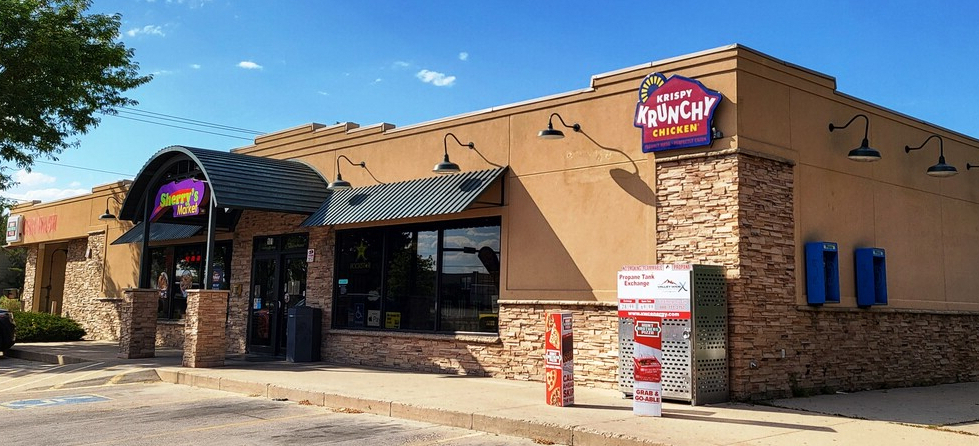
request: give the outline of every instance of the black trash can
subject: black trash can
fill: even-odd
[[[311,362],[320,361],[321,327],[321,309],[305,306],[298,306],[288,309],[286,360],[290,362]]]

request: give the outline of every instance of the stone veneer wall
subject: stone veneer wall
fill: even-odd
[[[120,324],[121,299],[108,299],[103,296],[104,256],[106,245],[106,231],[97,231],[89,234],[88,239],[77,239],[69,241],[68,246],[62,314],[75,320],[86,330],[86,340],[119,340]]]
[[[729,362],[731,398],[736,399],[760,399],[836,391],[979,380],[979,332],[979,315],[973,313],[799,306],[796,297],[796,272],[793,200],[794,189],[792,164],[743,153],[728,153],[673,159],[657,162],[657,262],[662,263],[697,263],[725,265],[729,304]]]
[[[141,289],[126,289],[121,308],[121,323],[119,343],[120,351],[119,357],[128,359],[139,358],[149,358],[155,356],[155,346],[158,294],[155,290]]]
[[[252,260],[254,237],[259,236],[307,232],[309,236],[309,247],[315,250],[314,260],[307,265],[307,284],[306,293],[307,305],[323,309],[324,318],[323,328],[329,327],[329,312],[332,302],[333,241],[332,228],[325,227],[303,228],[299,226],[306,217],[302,215],[245,211],[237,224],[233,244],[233,256],[231,270],[231,281],[230,312],[227,329],[227,353],[244,353],[246,349]]]
[[[185,326],[185,347],[183,351],[182,366],[195,368],[204,367],[215,367],[224,365],[227,347],[225,317],[227,309],[228,291],[222,290],[189,290]]]
[[[424,372],[461,374],[523,380],[542,381],[544,372],[543,355],[545,323],[545,313],[552,311],[571,311],[573,315],[575,381],[577,385],[614,389],[617,385],[618,353],[618,322],[615,304],[594,302],[521,301],[500,301],[499,336],[467,335],[442,335],[360,330],[337,330],[327,331],[323,348],[324,360],[335,363],[393,368]]]
[[[23,309],[30,311],[33,307],[34,302],[35,286],[39,248],[36,244],[28,247],[25,262],[25,281],[22,292],[21,297]]]
[[[576,385],[604,388],[618,388],[618,318],[616,302],[583,302],[523,301],[507,300],[500,303],[500,334],[502,350],[500,357],[485,358],[486,364],[493,364],[500,368],[500,372],[494,376],[512,379],[543,381],[544,371],[545,317],[547,313],[557,311],[570,311],[572,315],[574,350],[574,376]]]
[[[183,348],[185,344],[185,320],[176,320],[158,319],[156,329],[156,347]]]

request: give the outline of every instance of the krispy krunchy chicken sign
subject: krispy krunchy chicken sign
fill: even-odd
[[[642,149],[644,153],[707,145],[713,140],[712,123],[713,115],[722,98],[720,93],[706,88],[698,81],[673,74],[669,79],[659,73],[655,73],[646,77],[640,87],[634,122],[635,127],[642,129]]]

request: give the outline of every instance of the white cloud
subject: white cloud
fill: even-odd
[[[426,83],[430,83],[436,86],[452,86],[457,78],[454,76],[447,76],[446,74],[424,69],[415,74],[417,78]]]
[[[377,84],[382,82],[382,79],[380,78],[376,78],[373,83],[373,84]]]
[[[201,65],[199,64],[192,64],[189,66],[193,69],[198,70],[196,69],[201,69]]]
[[[394,68],[405,69],[403,68],[408,68],[412,65],[410,63],[403,61],[397,61],[393,63]]]
[[[46,189],[36,189],[20,193],[19,195],[28,200],[37,200],[43,202],[50,202],[72,197],[84,195],[91,193],[91,189],[66,189],[48,188]]]
[[[77,181],[71,183],[67,189],[63,189],[50,187],[44,187],[56,182],[56,178],[52,176],[37,172],[31,172],[21,169],[13,174],[13,180],[19,184],[9,190],[4,192],[4,195],[20,200],[49,202],[71,197],[83,195],[91,193],[91,189],[81,189],[77,187],[80,185]]]
[[[469,56],[469,53],[467,52],[460,52],[458,56],[459,60],[463,61],[467,61]]]
[[[28,172],[23,169],[19,169],[13,176],[14,181],[18,183],[20,188],[27,187],[27,188],[36,187],[45,184],[54,183],[57,178],[38,172]]]
[[[330,94],[328,92],[322,91],[317,91],[318,94],[325,96],[329,96]]]
[[[173,74],[174,72],[170,70],[158,70],[151,73],[155,76],[164,76]]]
[[[126,36],[135,37],[138,35],[156,35],[161,37],[165,37],[165,34],[160,26],[154,25],[147,25],[141,28],[133,28],[126,32]]]
[[[197,8],[203,7],[212,0],[166,0],[166,3],[171,4],[175,3],[178,4],[188,4],[190,8],[194,9]],[[151,3],[156,0],[146,0]]]
[[[263,66],[251,61],[242,61],[237,64],[238,67],[246,69],[259,69],[259,70],[263,68]]]

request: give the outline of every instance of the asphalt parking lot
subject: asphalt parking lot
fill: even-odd
[[[99,363],[55,365],[0,357],[0,435],[3,444],[120,445],[159,445],[206,444],[210,446],[316,444],[343,445],[382,444],[421,445],[534,445],[532,440],[374,415],[353,410],[333,409],[309,405],[300,401],[281,401],[148,380],[126,383],[107,382],[98,377],[118,371]]]

